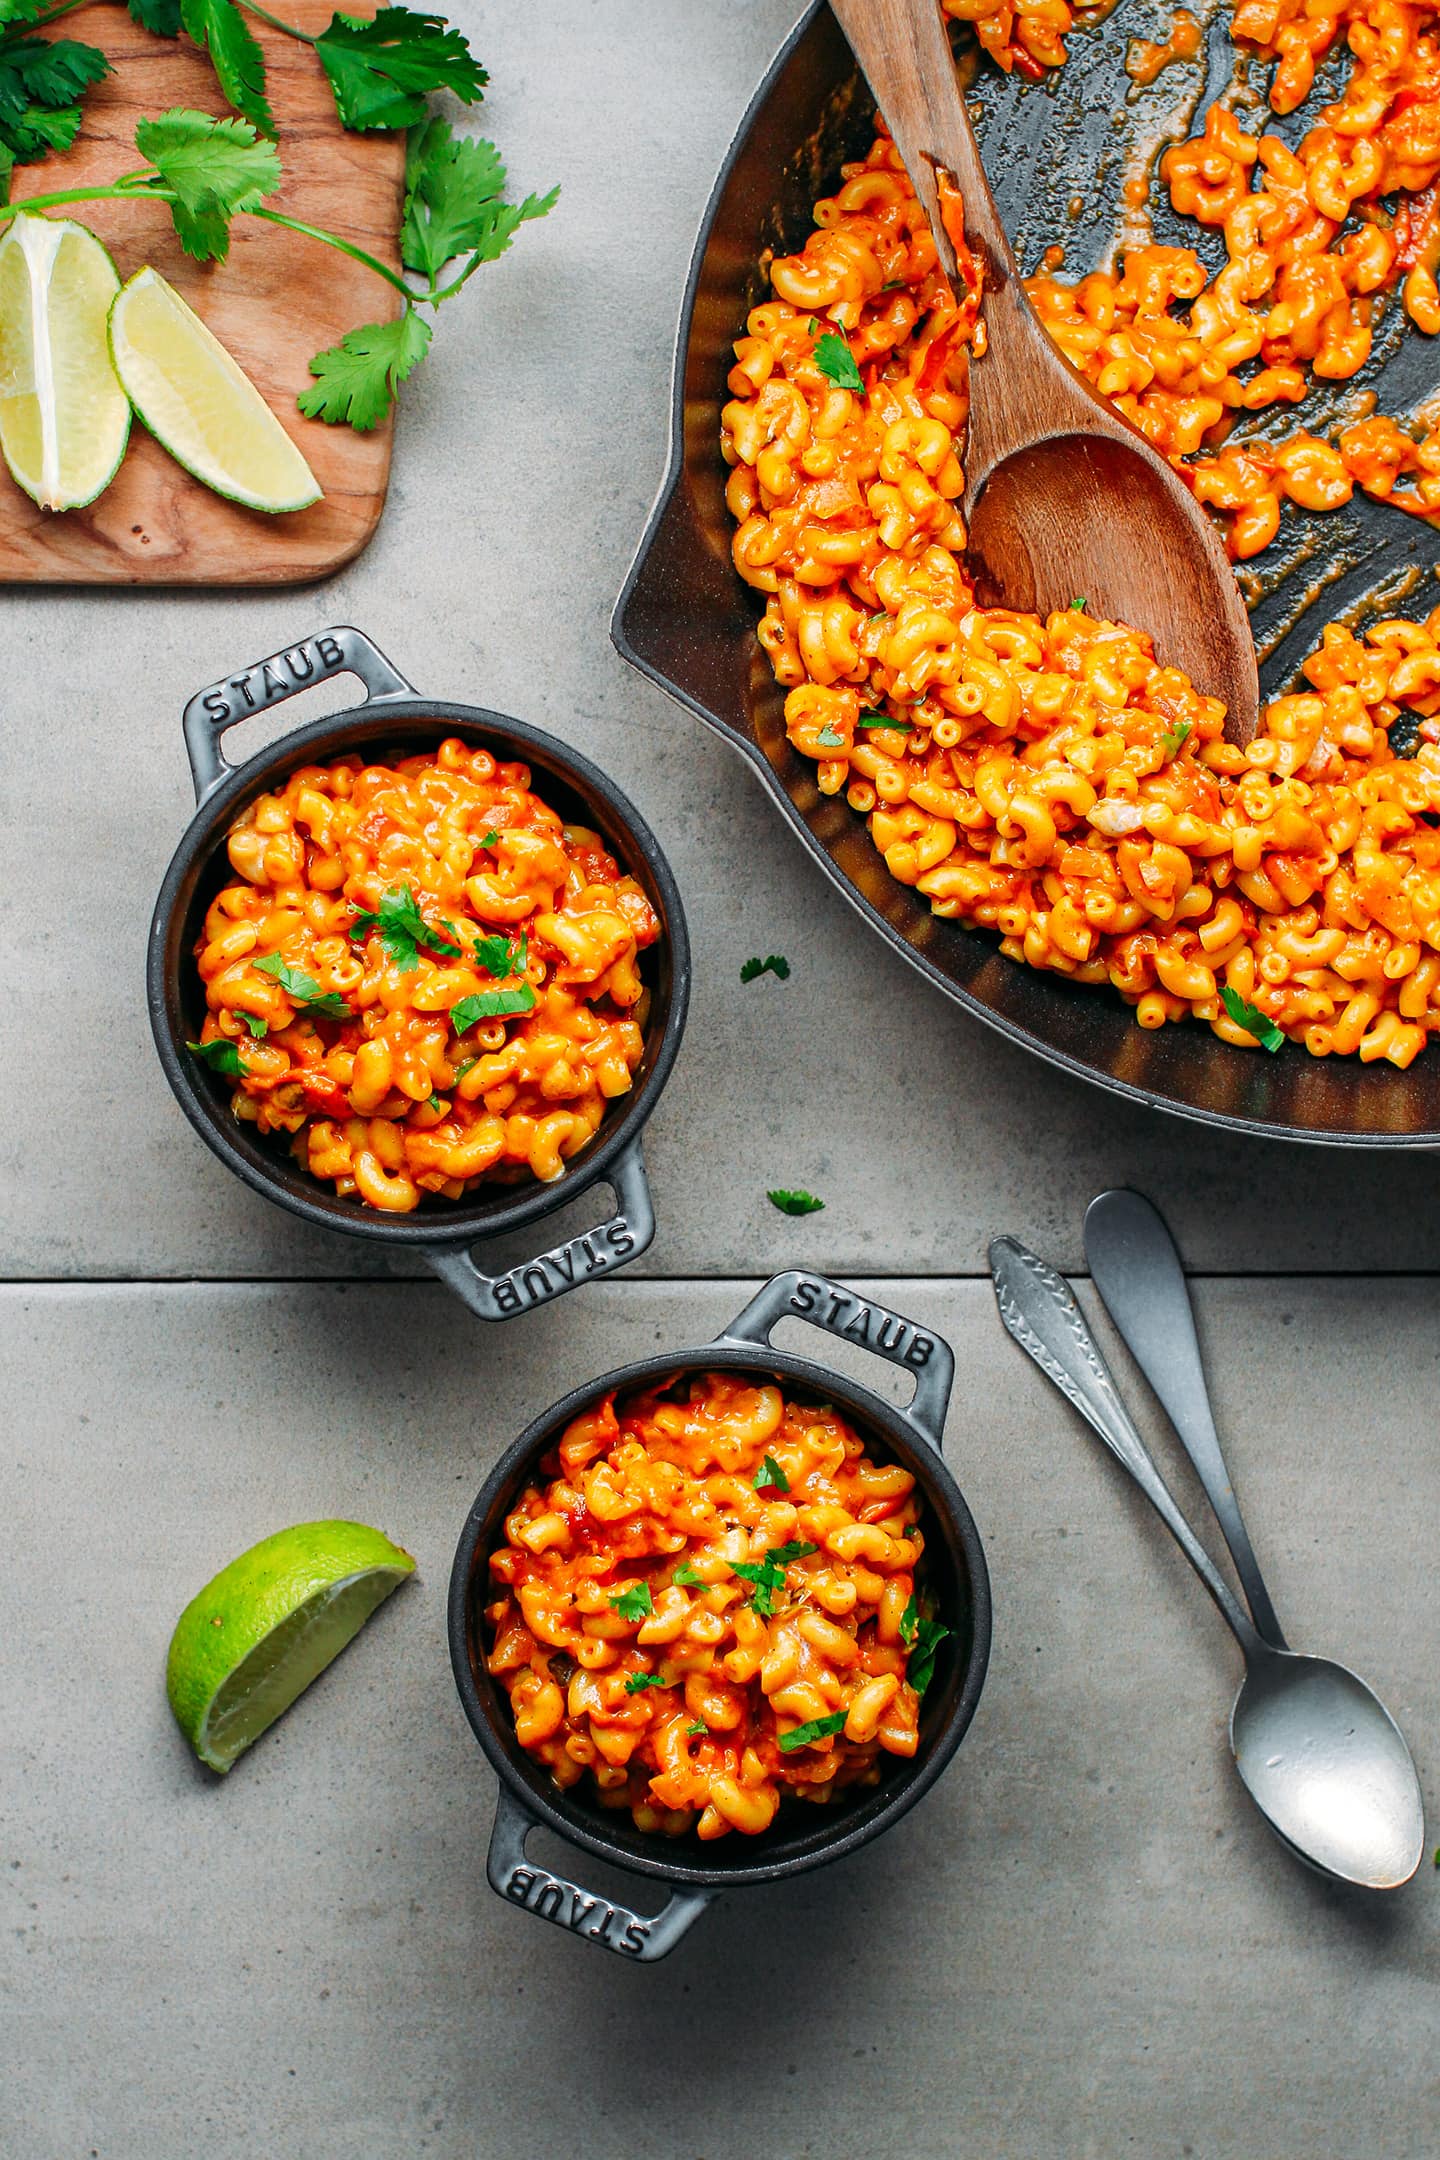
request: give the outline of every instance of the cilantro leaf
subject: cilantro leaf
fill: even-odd
[[[888,730],[909,733],[911,728],[911,721],[877,712],[867,712],[860,715],[857,723],[859,727],[870,730]]]
[[[1279,1026],[1257,1007],[1246,1000],[1229,985],[1223,985],[1220,992],[1221,998],[1227,1012],[1234,1024],[1250,1033],[1270,1053],[1278,1052],[1284,1045],[1286,1038]]]
[[[1168,762],[1176,756],[1192,732],[1193,722],[1185,721],[1163,731],[1159,744],[1164,762]]]
[[[683,1587],[696,1587],[707,1589],[713,1586],[703,1580],[689,1561],[683,1561],[673,1571],[672,1582]]]
[[[822,373],[836,386],[855,392],[863,391],[863,379],[846,338],[834,332],[827,332],[818,339],[813,350],[813,356]]]
[[[533,986],[526,982],[516,988],[473,994],[459,1001],[450,1011],[451,1025],[457,1034],[463,1034],[479,1020],[523,1014],[533,1009],[537,1001]]]
[[[76,103],[88,87],[111,72],[109,60],[100,50],[68,39],[49,41],[39,38],[28,38],[0,47],[0,118],[12,122],[22,119],[31,104],[54,110]]]
[[[194,43],[209,54],[220,89],[229,104],[267,137],[275,137],[276,127],[266,94],[266,73],[263,53],[232,0],[180,0],[180,15],[184,29]]]
[[[658,1674],[636,1673],[628,1677],[625,1684],[626,1695],[636,1695],[647,1689],[668,1687],[675,1684]]]
[[[819,1550],[816,1544],[806,1541],[794,1540],[772,1548],[767,1555],[768,1560],[783,1565],[803,1557],[813,1554]]]
[[[923,1696],[933,1676],[935,1658],[940,1644],[952,1631],[933,1619],[921,1617],[916,1623],[915,1640],[906,1670],[906,1678],[918,1696]]]
[[[360,910],[348,933],[352,940],[367,936],[372,929],[378,928],[386,954],[402,973],[413,972],[419,965],[418,946],[425,945],[447,957],[461,957],[461,948],[441,937],[426,921],[410,886],[400,883],[387,889],[382,895],[379,907],[376,911]]]
[[[460,1081],[479,1061],[478,1057],[471,1056],[464,1059],[454,1067],[454,1080],[453,1085],[457,1085]]]
[[[491,848],[498,842],[499,836],[498,829],[491,827],[481,838],[478,844],[484,848]]]
[[[709,1728],[702,1720],[697,1720],[686,1727],[687,1737],[696,1735],[703,1736],[708,1734]],[[1437,1853],[1437,1865],[1440,1865],[1440,1853]]]
[[[409,305],[398,317],[383,323],[363,325],[346,333],[340,344],[317,353],[308,364],[317,384],[299,393],[298,407],[305,416],[333,424],[346,423],[362,433],[381,424],[399,387],[426,355],[432,335],[430,323]]]
[[[1072,599],[1068,604],[1067,612],[1086,612],[1088,604],[1087,600],[1083,595]]]
[[[909,1645],[914,1641],[919,1617],[918,1596],[914,1589],[899,1622],[899,1630],[902,1641]]]
[[[401,256],[407,268],[434,280],[449,261],[462,254],[474,254],[479,262],[494,260],[506,251],[521,223],[546,215],[558,197],[558,187],[542,197],[531,195],[518,205],[505,201],[506,170],[494,145],[483,138],[456,137],[448,121],[433,119],[412,131],[407,158],[407,186],[401,233]]]
[[[780,1212],[792,1216],[804,1216],[823,1210],[826,1203],[802,1189],[769,1189],[766,1196]]]
[[[806,1722],[779,1736],[778,1744],[781,1751],[788,1753],[839,1733],[845,1725],[848,1712],[842,1710],[833,1714]]]
[[[733,1574],[752,1586],[751,1607],[763,1618],[773,1617],[775,1593],[784,1587],[784,1569],[768,1555],[760,1563],[729,1562]]]
[[[71,147],[80,128],[82,116],[79,104],[48,112],[38,106],[31,106],[20,119],[0,122],[0,146],[6,161],[8,201],[8,177],[14,165],[39,161],[53,152],[63,152]]]
[[[127,0],[128,11],[132,18],[153,34],[172,38],[178,35],[181,25],[181,18],[179,0]]]
[[[302,1005],[319,1011],[331,1017],[346,1019],[354,1017],[353,1010],[341,994],[323,992],[315,979],[303,971],[289,967],[277,951],[252,962],[256,970],[273,978],[288,995]]]
[[[790,1489],[788,1477],[782,1467],[768,1451],[752,1482],[753,1490],[760,1491],[772,1489],[787,1493]]]
[[[756,956],[743,963],[740,970],[741,984],[747,984],[768,971],[780,980],[788,980],[791,972],[789,962],[783,955],[771,954],[762,959]]]
[[[411,127],[425,120],[427,95],[447,89],[466,105],[479,101],[489,76],[474,57],[464,36],[440,15],[388,4],[369,20],[337,12],[314,44],[333,89],[337,111],[344,125],[352,131]]]
[[[844,746],[844,737],[827,722],[821,728],[816,739],[820,745],[831,748]]]
[[[653,1613],[653,1602],[649,1583],[642,1578],[625,1585],[611,1596],[609,1602],[611,1608],[627,1621],[639,1621]]]
[[[527,963],[528,949],[528,931],[518,943],[513,943],[502,934],[494,933],[474,941],[475,956],[481,968],[496,979],[504,979],[524,969]]]
[[[186,1042],[186,1048],[213,1070],[227,1076],[244,1078],[246,1071],[236,1044],[227,1038],[218,1037],[206,1042]]]
[[[242,1012],[239,1017],[243,1020],[252,1038],[261,1039],[265,1037],[268,1032],[268,1022],[262,1018],[258,1018],[248,1013]]]
[[[197,261],[225,261],[229,250],[229,224],[235,214],[255,209],[281,182],[281,163],[273,143],[261,139],[250,121],[175,108],[137,124],[136,141],[140,154],[152,163],[175,198],[170,212],[181,247]]]

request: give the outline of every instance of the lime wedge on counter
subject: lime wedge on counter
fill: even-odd
[[[124,455],[130,428],[130,404],[115,376],[109,354],[105,323],[120,282],[107,250],[83,225],[22,213],[13,219],[0,242],[0,448],[17,483],[45,509],[61,511],[91,503],[112,480]]]
[[[131,278],[114,298],[109,317],[109,345],[115,373],[146,427],[175,459],[205,485],[244,506],[271,513],[297,511],[320,500],[322,492],[305,459],[238,363],[165,279],[148,266]]]
[[[415,1568],[414,1558],[378,1531],[358,1523],[335,1520],[302,1524],[265,1538],[226,1566],[185,1609],[173,1633],[167,1660],[167,1693],[177,1722],[202,1762],[223,1774],[342,1651],[376,1609]]]

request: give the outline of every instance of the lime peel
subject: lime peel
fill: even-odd
[[[107,318],[121,282],[106,248],[88,229],[72,220],[19,213],[0,240],[0,448],[15,480],[44,510],[78,509],[95,500],[115,476],[125,452],[130,430],[130,403],[114,374],[108,347]]]
[[[200,1760],[222,1775],[344,1649],[379,1605],[415,1570],[414,1558],[378,1531],[356,1522],[332,1520],[297,1525],[263,1540],[223,1568],[184,1610],[171,1639],[167,1664],[167,1691],[173,1715]]]

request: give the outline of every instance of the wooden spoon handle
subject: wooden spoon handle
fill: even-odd
[[[831,0],[832,8],[867,79],[926,212],[945,274],[959,290],[957,262],[942,220],[935,170],[937,166],[952,175],[963,197],[967,241],[983,264],[987,295],[1011,288],[1023,292],[1015,259],[988,184],[936,0]]]

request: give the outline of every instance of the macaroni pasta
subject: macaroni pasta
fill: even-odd
[[[574,1421],[505,1521],[505,1542],[490,1556],[489,1668],[509,1694],[519,1741],[567,1788],[590,1776],[603,1806],[628,1810],[641,1831],[712,1838],[767,1829],[785,1798],[826,1803],[848,1786],[877,1782],[883,1755],[915,1755],[923,1672],[944,1629],[921,1613],[914,1585],[924,1549],[920,1497],[908,1471],[870,1460],[852,1426],[835,1409],[808,1407],[745,1375],[710,1373],[618,1401],[609,1396]]]
[[[1440,619],[1378,622],[1361,641],[1334,624],[1305,665],[1306,690],[1274,700],[1247,751],[1223,740],[1223,707],[1156,659],[1144,631],[1091,618],[1082,600],[1046,619],[977,605],[965,567],[961,499],[968,347],[977,334],[979,277],[961,244],[966,297],[959,305],[937,270],[933,240],[892,145],[883,135],[816,211],[816,230],[800,253],[771,264],[772,297],[752,310],[736,351],[722,423],[736,568],[766,601],[758,634],[783,687],[789,740],[817,765],[817,785],[863,815],[893,877],[922,893],[937,914],[998,931],[1005,954],[1087,984],[1113,984],[1149,1029],[1193,1015],[1239,1046],[1274,1027],[1311,1050],[1409,1065],[1440,1018]],[[832,347],[843,339],[859,387],[845,387]]]
[[[646,896],[589,829],[568,825],[531,790],[529,769],[451,737],[429,754],[366,764],[356,755],[302,769],[246,809],[228,833],[228,857],[237,876],[210,903],[195,954],[209,1009],[197,1054],[235,1081],[233,1112],[263,1133],[289,1133],[297,1162],[338,1192],[389,1213],[415,1210],[425,1194],[456,1200],[485,1178],[554,1178],[597,1131],[609,1102],[628,1091],[642,1055],[647,994],[636,961],[660,930]]]

